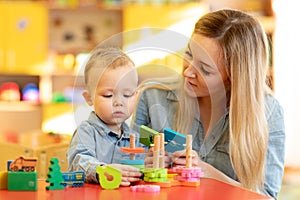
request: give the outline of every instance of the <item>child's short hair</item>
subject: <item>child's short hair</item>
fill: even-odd
[[[85,66],[84,74],[85,84],[88,90],[91,92],[91,83],[95,81],[94,76],[97,76],[97,79],[105,69],[110,68],[114,68],[126,65],[131,64],[135,67],[134,63],[127,54],[122,51],[121,49],[113,47],[105,47],[107,48],[100,47],[96,47],[91,53],[91,55],[88,61]]]

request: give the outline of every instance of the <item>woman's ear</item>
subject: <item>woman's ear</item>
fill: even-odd
[[[82,93],[82,95],[89,106],[92,106],[93,104],[93,103],[90,93],[86,90],[85,89]]]

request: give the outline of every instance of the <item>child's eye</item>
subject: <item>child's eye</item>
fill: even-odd
[[[105,98],[110,98],[114,95],[101,95]]]

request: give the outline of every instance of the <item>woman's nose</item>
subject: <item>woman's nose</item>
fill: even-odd
[[[193,64],[189,64],[185,66],[187,67],[184,69],[184,73],[183,74],[185,77],[194,78],[196,77],[195,68],[191,65]]]

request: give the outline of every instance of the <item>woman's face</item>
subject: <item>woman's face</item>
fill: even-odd
[[[220,94],[224,94],[225,90],[224,84],[227,80],[227,76],[222,55],[222,51],[218,44],[216,40],[206,37],[205,37],[200,34],[193,34],[184,55],[183,69],[184,83],[184,88],[188,95],[194,97],[209,97]]]

